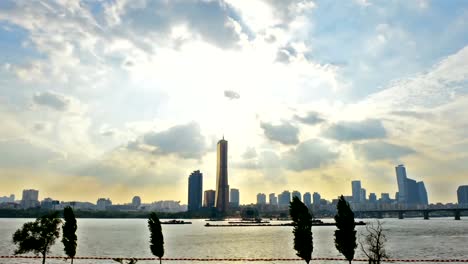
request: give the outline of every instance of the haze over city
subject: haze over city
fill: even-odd
[[[405,164],[409,177],[425,183],[430,202],[456,202],[456,187],[468,184],[468,115],[468,3],[464,1],[325,1],[293,0],[283,1],[249,0],[190,1],[0,1],[0,197],[12,193],[21,198],[22,189],[39,189],[41,196],[62,200],[96,201],[99,197],[111,197],[115,203],[129,202],[136,195],[146,202],[161,200],[187,200],[187,178],[195,169],[203,172],[203,189],[216,189],[216,143],[223,137],[229,141],[229,186],[241,190],[240,204],[255,203],[257,193],[279,193],[283,191],[320,192],[323,198],[334,199],[340,194],[351,195],[351,181],[359,179],[369,192],[394,194],[397,190],[395,166]]]

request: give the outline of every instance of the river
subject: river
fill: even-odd
[[[165,257],[222,258],[294,258],[292,227],[242,227],[210,228],[204,227],[205,220],[188,220],[194,223],[190,225],[163,225],[163,231],[165,242]],[[466,217],[457,222],[451,218],[433,218],[429,220],[415,219],[381,219],[387,238],[387,250],[391,258],[400,259],[468,259],[468,220]],[[78,219],[78,239],[77,256],[146,257],[152,257],[149,247],[149,234],[146,219]],[[313,257],[342,257],[334,245],[334,226],[313,227],[313,238],[314,246]],[[13,255],[15,246],[12,242],[12,234],[26,222],[35,219],[11,219],[5,218],[0,220],[0,255]],[[0,263],[40,263],[40,259],[1,259]],[[51,255],[64,255],[61,243],[59,239],[51,250]],[[118,263],[111,261],[74,260],[76,264],[95,263]],[[356,226],[359,235],[365,231],[365,226]],[[48,260],[47,263],[66,263],[62,260]],[[363,257],[358,246],[356,257]],[[189,261],[180,262],[171,261],[166,263],[194,263]],[[326,263],[336,263],[336,261],[322,261]],[[363,219],[367,222],[376,220],[370,219]],[[153,263],[142,261],[137,263]],[[304,263],[299,261],[290,263]]]

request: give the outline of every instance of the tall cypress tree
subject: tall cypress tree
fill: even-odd
[[[356,239],[356,235],[354,214],[350,207],[349,203],[345,199],[342,194],[338,201],[337,208],[337,213],[335,216],[335,220],[337,228],[335,232],[335,245],[338,251],[343,254],[350,264],[354,257],[355,250],[357,246]]]
[[[163,257],[164,253],[164,241],[160,221],[156,214],[155,212],[151,213],[148,221],[148,225],[150,232],[150,247],[152,254],[158,257],[161,264],[161,258]]]
[[[294,248],[297,252],[296,255],[305,260],[306,263],[309,263],[312,257],[313,246],[312,233],[312,216],[309,211],[306,205],[300,201],[298,197],[294,196],[292,202],[290,202],[290,210],[289,208],[290,215],[293,221],[294,227],[293,231],[294,237]]]
[[[76,254],[77,240],[76,229],[77,231],[77,223],[73,210],[70,206],[68,206],[64,208],[64,218],[65,222],[62,228],[63,237],[62,238],[62,242],[64,246],[64,250],[67,256],[71,258],[71,263],[73,264],[73,260]]]

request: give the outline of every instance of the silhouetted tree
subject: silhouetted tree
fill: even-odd
[[[40,253],[43,257],[42,263],[45,264],[46,256],[49,252],[51,247],[60,234],[60,225],[62,221],[58,217],[58,212],[53,213],[37,218],[34,222],[30,222],[26,223],[19,229],[13,234],[13,242],[19,247],[15,250],[14,254],[21,254],[25,253],[32,252],[36,255]]]
[[[77,242],[77,237],[76,233],[77,227],[77,223],[72,207],[68,206],[64,208],[64,218],[65,222],[63,226],[62,227],[62,231],[63,235],[62,238],[62,242],[64,246],[64,250],[67,256],[71,258],[71,263],[73,264],[73,260],[75,256],[76,252]]]
[[[158,257],[161,264],[161,258],[163,257],[164,253],[164,241],[160,221],[155,212],[151,213],[148,222],[148,226],[151,234],[150,235],[150,247],[152,254]]]
[[[313,246],[312,233],[312,216],[309,211],[306,205],[300,201],[298,197],[294,196],[293,200],[290,204],[289,212],[294,224],[293,235],[294,233],[294,248],[297,252],[296,255],[305,260],[306,263],[309,263],[312,257]]]
[[[337,213],[335,216],[335,220],[337,228],[335,232],[335,245],[338,251],[343,254],[350,264],[354,257],[355,249],[357,247],[356,240],[356,236],[354,214],[350,207],[349,203],[345,199],[342,194],[338,200],[337,209]]]
[[[360,242],[361,249],[368,258],[370,264],[380,264],[381,260],[384,259],[389,258],[385,249],[385,243],[387,240],[383,230],[381,222],[377,220],[377,225],[372,224],[367,224],[366,227],[367,234],[365,234],[365,238],[364,242]]]

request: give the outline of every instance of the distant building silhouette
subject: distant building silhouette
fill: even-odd
[[[397,201],[400,203],[406,203],[407,201],[407,179],[406,170],[403,164],[401,164],[396,167],[395,168],[397,178],[398,190],[398,197],[396,197]]]
[[[413,205],[428,205],[428,197],[424,182],[420,181],[421,182],[416,182],[416,181],[407,177],[406,169],[402,163],[395,168],[396,172],[398,187],[398,192],[396,195],[396,199],[400,204]]]
[[[42,200],[40,204],[41,204],[41,208],[46,209],[56,209],[56,205],[57,207],[60,203],[61,202],[57,200],[53,200],[52,198],[46,198]]]
[[[8,197],[9,196],[4,196],[0,197],[0,203],[14,203],[15,201],[15,196],[16,195],[12,194]]]
[[[22,194],[21,207],[24,208],[29,208],[38,207],[40,204],[38,198],[39,191],[38,190],[30,189],[26,189],[28,190],[23,190]]]
[[[458,203],[459,205],[468,206],[468,185],[461,185],[463,186],[459,186],[457,190],[457,195]]]
[[[230,188],[230,206],[231,206],[235,208],[239,207],[240,203],[240,200],[239,189],[232,188],[231,190]]]
[[[204,202],[203,207],[210,208],[214,207],[215,205],[215,194],[216,194],[215,190],[206,190],[204,193]]]
[[[362,188],[361,187],[360,194],[360,202],[362,203],[366,202],[366,189]]]
[[[352,201],[355,203],[360,203],[361,199],[361,181],[357,180],[351,182],[352,186]],[[349,201],[348,199],[347,201]]]
[[[257,203],[258,205],[262,205],[266,204],[266,195],[263,193],[258,193],[257,196]]]
[[[304,192],[303,199],[303,203],[308,207],[312,206],[311,205],[311,196],[310,192],[306,192],[305,194]]]
[[[216,193],[215,206],[219,212],[224,213],[228,210],[229,204],[229,195],[228,172],[228,142],[223,138],[222,140],[218,141],[217,146],[217,174]]]
[[[96,207],[99,210],[105,210],[112,205],[112,201],[109,198],[105,199],[107,198],[100,198],[97,200]]]
[[[203,175],[198,169],[190,174],[188,182],[188,211],[194,211],[199,210],[202,206],[203,179]]]
[[[291,193],[289,191],[285,190],[280,194],[278,196],[278,205],[281,206],[289,206],[289,204],[291,200]]]
[[[137,208],[141,205],[141,198],[138,196],[134,196],[132,200],[132,204],[131,202],[132,206],[133,206]]]
[[[291,199],[294,197],[296,197],[301,201],[302,201],[302,197],[300,192],[295,190],[292,192]]]
[[[320,203],[321,197],[319,193],[315,192],[313,194],[313,205],[316,206],[320,205]]]
[[[390,203],[391,201],[389,193],[381,193],[381,202],[384,203]]]
[[[371,193],[370,192],[368,201],[371,203],[376,203],[377,201],[377,197],[375,193]]]
[[[278,200],[275,194],[276,193],[270,193],[269,196],[269,204],[273,206],[277,206],[278,204]]]

